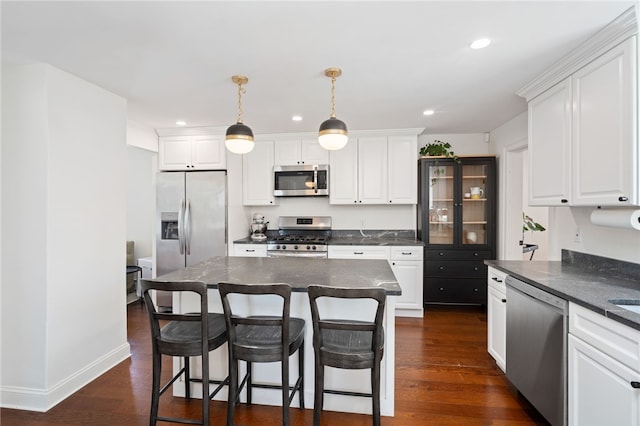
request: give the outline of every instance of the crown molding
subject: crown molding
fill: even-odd
[[[568,77],[612,48],[638,33],[638,29],[636,13],[636,7],[632,6],[611,22],[581,44],[567,55],[529,83],[515,93],[529,101],[544,91]]]

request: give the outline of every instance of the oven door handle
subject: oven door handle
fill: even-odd
[[[267,251],[267,257],[274,258],[292,257],[307,258],[327,258],[329,253],[325,252],[304,252],[288,253],[280,251]]]

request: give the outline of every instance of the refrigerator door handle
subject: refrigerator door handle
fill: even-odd
[[[181,197],[180,204],[180,208],[178,214],[178,239],[180,254],[183,255],[184,253],[184,221],[185,205],[185,201]]]
[[[186,254],[190,256],[191,228],[191,215],[190,200],[188,199],[186,200],[185,219],[185,235],[184,239],[185,243]]]

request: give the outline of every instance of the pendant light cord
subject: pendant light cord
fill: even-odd
[[[336,77],[337,76],[333,75],[331,81],[331,113],[330,117],[332,118],[336,118],[335,107],[335,85]]]
[[[242,83],[238,83],[238,114],[237,123],[242,123],[242,116],[243,114],[241,101],[242,95],[245,91],[242,87]]]

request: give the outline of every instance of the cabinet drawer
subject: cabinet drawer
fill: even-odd
[[[474,261],[426,260],[425,265],[425,275],[432,277],[453,277],[476,278],[480,278],[484,279],[487,275],[487,267],[482,262]]]
[[[487,301],[486,279],[440,279],[427,277],[425,280],[424,299],[425,303],[464,303],[485,305]]]
[[[569,333],[579,338],[631,368],[640,372],[640,332],[597,313],[578,305],[574,303],[570,303],[569,308]]]
[[[234,249],[234,256],[247,257],[267,257],[267,244],[234,244],[233,251]]]
[[[506,273],[492,267],[487,267],[487,279],[488,285],[504,293],[506,292],[506,278],[507,274]]]
[[[389,259],[389,247],[383,246],[333,246],[329,245],[328,250],[328,257],[336,259]]]
[[[391,247],[391,261],[414,260],[422,260],[423,256],[424,249],[420,246],[413,247],[402,246],[404,247]]]
[[[425,260],[430,259],[455,260],[484,260],[493,258],[492,251],[488,250],[479,250],[475,251],[467,250],[437,250],[429,249],[425,251]]]

